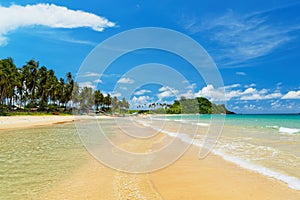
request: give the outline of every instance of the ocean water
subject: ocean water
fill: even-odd
[[[46,192],[69,175],[86,161],[88,154],[80,140],[76,131],[74,124],[63,124],[59,125],[29,129],[22,129],[6,131],[0,131],[0,199],[10,200],[19,199],[36,199],[42,194]],[[222,133],[218,140],[212,142],[216,143],[212,152],[231,162],[235,163],[241,167],[276,179],[284,182],[291,188],[300,191],[300,115],[228,115],[221,117],[225,117],[225,121]],[[211,126],[212,115],[170,115],[168,116],[153,116],[146,118],[139,117],[130,119],[146,126],[165,133],[171,136],[180,138],[183,142],[190,143],[199,146],[199,150],[203,148],[203,144],[206,139],[205,135]],[[109,126],[104,126],[105,130],[109,132]],[[104,121],[101,125],[105,125]]]
[[[76,133],[74,124],[64,124],[58,125],[27,129],[21,129],[5,131],[0,131],[0,199],[6,200],[25,199],[36,199],[60,181],[68,176],[74,170],[82,164],[87,154]]]
[[[226,115],[224,126],[220,136],[215,142],[216,144],[211,152],[216,154],[228,161],[235,163],[241,167],[276,179],[285,182],[291,189],[300,190],[300,115]],[[168,116],[152,116],[150,120],[141,121],[144,125],[153,127],[154,129],[161,130],[173,137],[180,137],[185,142],[190,142],[202,149],[206,138],[203,133],[207,134],[209,129],[212,125],[211,123],[212,115],[170,115]],[[194,138],[195,130],[200,134]],[[186,127],[178,129],[179,126]],[[162,121],[164,125],[162,127]]]

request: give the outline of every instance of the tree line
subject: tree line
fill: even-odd
[[[132,110],[131,113],[135,112],[140,113],[146,113],[167,114],[222,114],[220,113],[229,114],[234,114],[234,112],[229,111],[224,104],[218,105],[214,103],[213,103],[206,98],[204,97],[197,97],[193,99],[189,99],[183,96],[178,100],[174,100],[173,104],[159,103],[151,103],[137,106],[138,110]]]
[[[81,88],[74,80],[71,72],[68,72],[64,78],[57,77],[53,69],[49,69],[45,66],[40,66],[39,62],[32,59],[27,62],[23,67],[16,67],[12,58],[7,58],[5,59],[0,59],[0,112],[6,112],[14,110],[21,110],[56,111],[71,111],[72,108],[79,112],[93,109],[93,110],[106,112],[113,111],[118,111],[129,108],[129,103],[124,99],[120,100],[116,97],[113,97],[109,94],[105,95],[99,90],[93,90],[92,88],[86,87]]]

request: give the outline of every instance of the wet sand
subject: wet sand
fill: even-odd
[[[199,149],[192,145],[183,156],[170,166],[152,173],[140,174],[134,174],[119,172],[103,165],[92,157],[87,155],[89,161],[85,165],[80,167],[73,175],[56,186],[50,191],[44,195],[41,199],[73,199],[103,199],[107,200],[112,199],[147,199],[184,200],[188,199],[195,200],[203,199],[208,200],[222,200],[227,199],[234,200],[247,199],[264,200],[268,199],[277,200],[286,199],[293,200],[300,199],[300,192],[289,188],[285,183],[242,168],[232,163],[226,161],[217,155],[211,154],[204,159],[200,160],[198,156]],[[149,148],[158,144],[163,138],[168,137],[163,134],[159,134],[147,141],[133,140],[119,145],[125,149],[137,152],[144,152]],[[122,139],[119,141],[127,141]]]
[[[72,122],[75,120],[82,120],[87,119],[92,117],[90,116],[75,116],[71,115],[67,116],[55,116],[48,115],[50,116],[8,116],[10,117],[2,116],[0,118],[0,130],[16,129],[23,128],[29,128],[37,126],[45,126],[53,124],[60,124],[65,123]],[[98,116],[97,118],[108,119],[112,117],[104,116]]]

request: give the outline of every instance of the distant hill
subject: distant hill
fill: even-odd
[[[233,112],[228,110],[224,104],[218,105],[211,102],[206,98],[202,97],[198,97],[193,99],[188,99],[182,96],[180,100],[175,100],[173,104],[168,106],[166,109],[166,113],[169,114],[223,114],[236,114]]]

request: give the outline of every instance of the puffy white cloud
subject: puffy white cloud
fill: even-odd
[[[119,78],[118,83],[129,84],[133,84],[135,81],[133,79],[124,77],[120,79]]]
[[[173,97],[177,95],[175,94],[171,91],[164,91],[160,93],[156,96],[160,99],[165,99],[163,98]]]
[[[257,89],[253,88],[247,88],[241,95],[240,100],[261,100],[272,99],[281,98],[282,96],[283,95],[279,92],[275,92],[268,94],[268,90],[267,89],[263,89],[258,91]]]
[[[96,87],[92,82],[88,81],[84,82],[80,82],[78,83],[80,87],[83,87],[81,88],[86,87],[90,88],[95,89]]]
[[[254,87],[257,85],[253,83],[249,84],[251,85],[246,85],[244,86],[245,88]]]
[[[138,91],[137,91],[133,94],[138,95],[142,95],[146,93],[150,93],[152,91],[144,89],[143,89]]]
[[[248,88],[243,91],[239,89],[233,89],[241,86],[238,84],[233,84],[235,85],[223,86],[225,87],[216,88],[215,89],[213,85],[208,85],[202,88],[199,92],[194,95],[197,96],[202,96],[210,99],[213,101],[226,101],[230,100],[234,98],[240,100],[259,100],[274,99],[281,98],[282,94],[279,92],[268,93],[268,90],[266,89],[257,90],[256,88],[252,88],[252,87]]]
[[[196,88],[196,83],[193,83],[189,85],[185,88],[188,89],[194,90],[192,89]]]
[[[133,104],[145,104],[152,100],[154,98],[152,98],[148,96],[140,96],[138,97],[134,96],[131,101]]]
[[[183,96],[189,99],[195,98],[196,97],[194,92],[192,92],[194,91],[190,89],[190,91],[189,89],[186,93],[179,95],[182,96]]]
[[[105,18],[97,15],[79,10],[72,10],[62,6],[58,6],[53,4],[49,4],[39,3],[41,4],[23,6],[17,5],[12,5],[9,7],[4,7],[0,5],[0,45],[5,45],[7,42],[7,34],[21,27],[40,25],[55,28],[72,28],[87,27],[92,29],[96,31],[102,31],[106,28],[115,26],[115,23],[111,22]]]
[[[300,99],[300,90],[298,91],[290,91],[281,98],[283,99]]]
[[[160,100],[165,98],[177,96],[179,92],[179,91],[175,89],[168,86],[164,86],[160,88],[159,91],[161,93],[157,94],[157,96]]]
[[[214,88],[214,86],[212,85],[208,85],[204,87],[195,94],[196,96],[200,96],[204,97],[209,98],[213,101],[221,101],[228,100],[231,99],[226,96],[225,95],[225,91],[224,87],[220,88]]]

